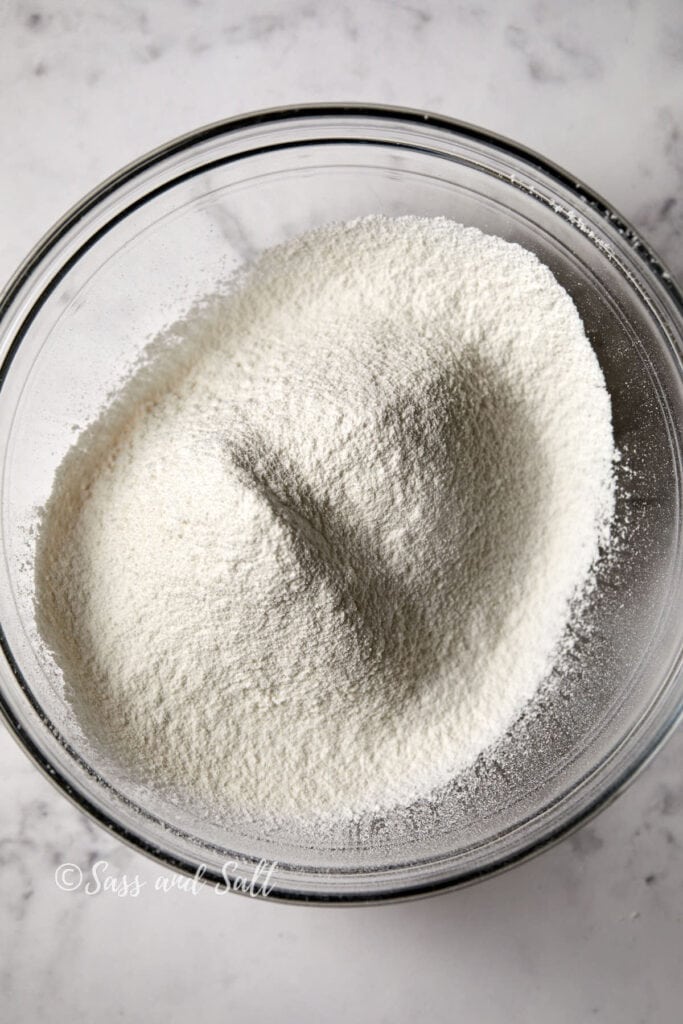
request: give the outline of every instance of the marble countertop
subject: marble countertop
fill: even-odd
[[[409,904],[344,910],[288,907],[201,890],[198,894],[155,891],[150,883],[138,898],[64,891],[55,884],[55,868],[65,860],[84,866],[105,859],[110,874],[155,881],[157,866],[114,840],[71,806],[37,771],[4,730],[0,730],[0,988],[3,1020],[73,1022],[201,1020],[316,1021],[442,1021],[647,1024],[680,1021],[683,984],[683,735],[681,729],[623,796],[581,831],[535,860],[471,889]],[[207,122],[269,105],[329,100],[381,102],[426,108],[480,124],[539,150],[602,193],[641,230],[679,278],[683,277],[683,7],[675,0],[470,2],[361,0],[166,0],[156,3],[133,0],[4,0],[0,5],[0,278],[4,279],[51,223],[86,191],[121,165],[167,139]]]

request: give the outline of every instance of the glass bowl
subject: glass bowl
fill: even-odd
[[[575,827],[611,798],[652,754],[679,718],[682,703],[681,648],[682,571],[680,518],[683,393],[681,369],[682,297],[664,268],[635,232],[601,198],[541,157],[480,129],[420,112],[355,106],[318,106],[267,111],[210,126],[160,148],[112,177],[71,211],[33,251],[7,288],[0,303],[2,512],[0,704],[6,722],[30,755],[78,806],[129,843],[176,870],[231,884],[268,866],[269,896],[294,901],[364,902],[417,895],[474,881],[537,852]],[[33,560],[38,510],[50,493],[53,475],[78,430],[94,418],[108,395],[127,377],[147,342],[235,268],[265,248],[322,223],[370,214],[443,215],[519,243],[539,255],[573,297],[585,323],[611,394],[616,442],[622,453],[618,518],[622,538],[617,559],[603,569],[574,658],[562,676],[540,690],[540,715],[523,715],[485,770],[479,765],[460,776],[437,798],[340,827],[324,837],[256,824],[225,828],[171,804],[104,762],[87,744],[62,697],[58,673],[37,635],[33,602]]]

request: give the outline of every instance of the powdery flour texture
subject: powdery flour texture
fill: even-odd
[[[39,627],[65,677],[65,691],[87,735],[139,778],[219,817],[239,813],[296,819],[345,818],[415,800],[441,786],[502,736],[548,674],[609,532],[614,500],[611,406],[599,366],[570,298],[536,257],[518,246],[443,219],[371,217],[318,230],[263,254],[222,296],[209,297],[191,311],[66,456],[43,514],[36,573]]]

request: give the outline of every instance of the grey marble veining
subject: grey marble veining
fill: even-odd
[[[602,1021],[626,1024],[679,1021],[683,988],[683,733],[679,733],[620,799],[575,835],[534,861],[473,889],[414,904],[348,911],[283,907],[209,892],[155,891],[159,868],[91,823],[45,780],[5,733],[0,730],[0,987],[3,1019],[14,1022],[55,1021],[178,1020],[191,1013],[205,1020],[400,1021],[554,1022]],[[96,0],[10,0],[0,6],[0,126],[0,277],[5,278],[46,228],[86,191],[122,164],[174,135],[219,118],[275,104],[329,100],[373,101],[423,107],[483,125],[537,149],[597,189],[642,231],[678,276],[683,276],[683,9],[677,0],[476,2],[359,0],[350,3],[220,0]],[[147,883],[138,897],[62,890],[55,883],[55,870],[67,861],[80,866],[86,879],[94,870]],[[247,252],[250,244],[228,211],[219,226],[233,245]]]

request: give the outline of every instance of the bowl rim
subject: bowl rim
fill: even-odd
[[[271,107],[213,122],[174,138],[130,162],[87,193],[46,232],[20,264],[0,295],[0,324],[39,265],[81,219],[125,185],[162,162],[206,141],[250,128],[317,118],[349,118],[359,123],[366,119],[433,128],[498,150],[521,161],[574,194],[616,230],[646,271],[665,289],[679,313],[683,314],[683,292],[663,261],[630,222],[593,189],[541,154],[500,134],[452,117],[401,106],[335,102]],[[373,895],[350,891],[301,891],[281,885],[274,886],[265,898],[277,902],[312,905],[372,905],[407,900],[461,888],[498,874],[545,851],[581,827],[612,802],[648,764],[674,730],[683,712],[680,705],[639,756],[625,768],[614,782],[548,834],[519,851],[504,856],[481,868],[419,884],[387,886]],[[103,812],[83,791],[74,788],[26,732],[0,686],[0,715],[11,734],[42,773],[77,807],[110,833],[163,866],[193,877],[198,867],[146,839]],[[51,725],[26,684],[0,623],[0,648],[21,689],[45,724]],[[0,366],[0,391],[24,333],[20,331],[13,337]],[[204,875],[205,882],[221,882],[223,877],[209,870]],[[670,679],[680,670],[682,651],[670,668]]]

